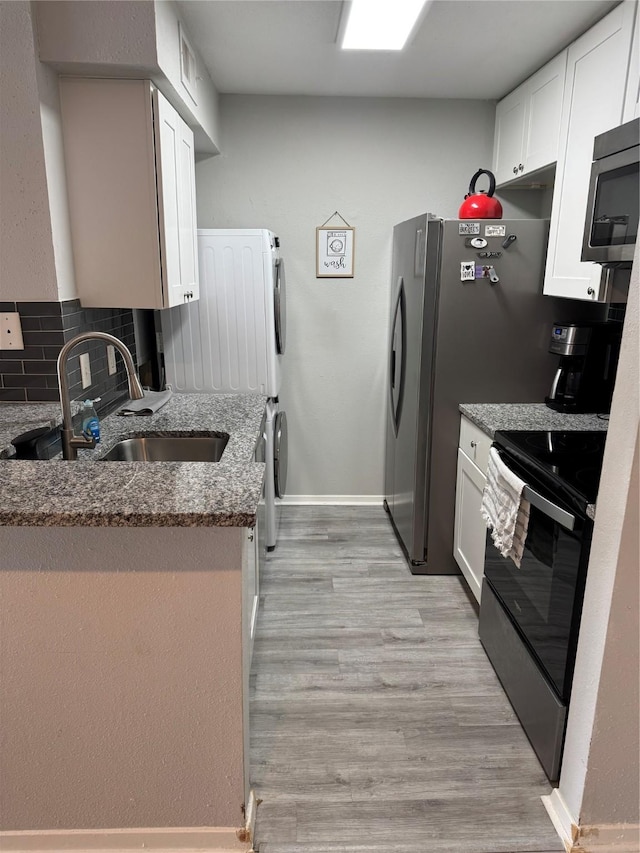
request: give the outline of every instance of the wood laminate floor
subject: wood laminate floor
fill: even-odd
[[[539,797],[552,790],[477,638],[477,617],[460,577],[411,575],[382,507],[285,507],[278,545],[261,577],[261,599],[251,678],[251,782],[262,801],[258,809],[256,848],[262,853],[536,853],[564,850]]]

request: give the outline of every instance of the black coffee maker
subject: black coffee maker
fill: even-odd
[[[549,352],[559,355],[560,359],[549,396],[545,398],[546,405],[557,411],[571,413],[610,413],[620,347],[622,324],[617,322],[604,322],[587,324],[553,324]]]

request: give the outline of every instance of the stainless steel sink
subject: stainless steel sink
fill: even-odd
[[[102,457],[100,461],[136,461],[159,462],[173,461],[182,462],[219,462],[230,436],[225,433],[202,435],[149,435],[129,437],[118,442]]]

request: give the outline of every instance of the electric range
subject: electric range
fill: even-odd
[[[509,558],[501,557],[488,534],[479,628],[480,638],[510,700],[550,780],[557,781],[560,767],[593,527],[587,508],[596,502],[606,438],[606,431],[504,431],[496,433],[493,445],[506,465],[527,484],[522,496],[530,503],[529,525],[520,568]]]

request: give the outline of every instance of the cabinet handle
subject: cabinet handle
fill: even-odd
[[[253,542],[254,540],[254,533],[253,529],[250,529],[248,535],[248,541]]]
[[[593,297],[595,295],[595,291],[593,287],[589,287],[587,291],[587,294],[591,297]]]
[[[518,166],[514,166],[513,169],[513,173],[516,174],[518,173]]]
[[[470,441],[470,446],[475,449],[477,447],[477,443],[473,440]]]
[[[524,165],[523,164],[519,164],[518,169],[521,173],[524,169]]]
[[[184,293],[184,301],[188,301],[193,298],[193,291],[189,291]]]

